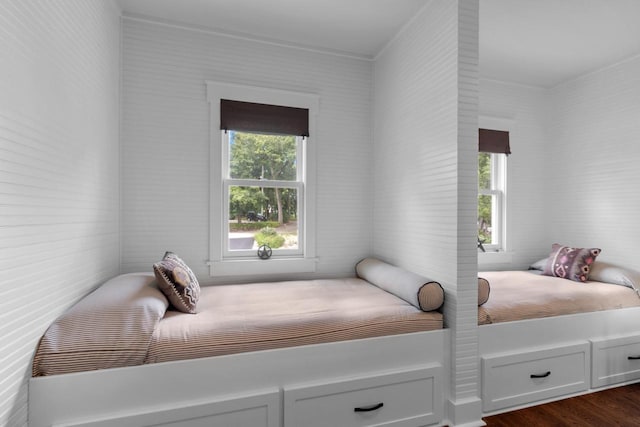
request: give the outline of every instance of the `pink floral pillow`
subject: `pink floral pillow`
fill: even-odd
[[[550,276],[558,277],[580,282],[584,282],[588,280],[591,267],[596,258],[602,250],[598,248],[576,248],[565,246],[556,243],[552,245],[552,249],[542,274]]]

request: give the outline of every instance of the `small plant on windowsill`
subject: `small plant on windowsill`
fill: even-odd
[[[285,243],[285,238],[279,234],[277,232],[274,228],[270,227],[265,227],[253,236],[255,240],[259,246],[266,245],[272,248],[279,248]]]

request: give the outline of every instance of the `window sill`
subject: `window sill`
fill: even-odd
[[[513,257],[513,252],[505,251],[489,251],[485,252],[478,252],[478,265],[506,264],[511,264]]]
[[[217,261],[213,261],[209,262],[210,270],[210,276],[214,277],[221,276],[238,276],[272,274],[304,273],[315,272],[316,268],[317,259],[313,258],[274,258],[266,260],[244,259]]]

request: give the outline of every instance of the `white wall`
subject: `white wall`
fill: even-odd
[[[0,285],[0,426],[27,426],[27,381],[31,374],[31,361],[36,344],[46,328],[60,313],[102,281],[118,273],[119,265],[119,98],[119,9],[109,0],[67,0],[63,2],[4,0],[0,4],[0,141],[0,272],[3,278]]]
[[[425,7],[381,54],[375,63],[374,92],[374,190],[374,252],[379,257],[442,282],[446,292],[444,313],[447,326],[452,330],[451,392],[453,409],[450,414],[456,424],[479,420],[477,349],[477,303],[475,231],[477,180],[477,58],[478,11],[475,2],[438,0],[427,2]],[[473,403],[473,408],[465,415],[462,402]]]
[[[372,64],[368,61],[222,36],[212,33],[126,18],[123,23],[123,148],[122,179],[123,203],[122,272],[148,271],[167,249],[179,253],[204,283],[209,282],[252,279],[238,277],[211,280],[205,261],[209,258],[209,111],[205,96],[205,81],[210,80],[319,94],[320,100],[317,133],[314,143],[318,144],[317,183],[317,254],[319,259],[317,275],[334,276],[353,274],[354,263],[370,254],[372,225],[371,108]]]
[[[547,126],[550,116],[548,112],[549,98],[546,89],[487,80],[480,80],[479,113],[481,119],[486,118],[509,125],[511,153],[507,159],[507,250],[512,258],[506,263],[503,258],[497,257],[499,261],[491,260],[492,254],[486,254],[479,262],[479,270],[501,270],[526,269],[530,264],[547,255],[551,245],[548,235],[549,221],[552,212],[545,201],[549,172],[546,150],[550,143],[550,131]]]
[[[551,114],[550,127],[552,138],[548,150],[549,177],[547,187],[547,204],[552,213],[549,228],[549,238],[560,243],[584,247],[600,247],[603,251],[598,259],[622,263],[640,270],[640,260],[638,256],[638,240],[640,236],[640,193],[638,189],[640,183],[640,56],[633,58],[558,86],[551,93]]]
[[[640,271],[640,262],[637,257],[637,238],[640,234],[640,224],[637,219],[640,200],[636,187],[640,184],[640,149],[637,143],[640,133],[640,57],[636,57],[572,80],[550,89],[545,89],[483,80],[480,85],[480,115],[507,118],[513,121],[511,137],[512,154],[509,158],[508,199],[509,250],[513,252],[513,261],[507,264],[480,264],[480,269],[522,269],[548,254],[553,242],[582,247],[600,247],[603,251],[599,259],[624,264]]]

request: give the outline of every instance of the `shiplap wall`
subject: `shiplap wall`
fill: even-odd
[[[40,337],[46,328],[60,313],[102,281],[119,272],[119,77],[120,11],[113,2],[101,0],[66,0],[62,2],[45,1],[3,0],[0,6],[0,243],[0,347],[0,426],[27,426],[27,393],[33,353]]]
[[[205,81],[209,80],[318,94],[321,100],[314,141],[317,145],[317,254],[319,259],[317,275],[334,276],[353,274],[355,263],[371,251],[372,191],[371,96],[372,66],[370,61],[281,46],[125,17],[123,23],[122,231],[122,272],[151,271],[152,266],[168,249],[180,254],[204,283],[252,280],[242,277],[211,279],[206,261],[209,255],[209,109],[205,96]]]
[[[559,243],[583,247],[601,247],[600,259],[625,264],[639,270],[638,243],[640,236],[640,193],[638,189],[640,185],[640,56],[628,60],[559,85],[551,90],[549,129],[551,134],[547,148],[548,179],[546,203],[551,212],[548,237]]]
[[[451,380],[451,398],[449,411],[452,422],[455,426],[481,422],[480,375],[478,356],[477,313],[477,211],[478,178],[477,169],[478,150],[477,146],[478,132],[479,84],[478,80],[479,64],[479,3],[474,0],[458,0],[457,29],[458,44],[457,57],[458,66],[457,75],[457,208],[457,278],[455,320],[456,326],[452,335]]]
[[[477,2],[436,0],[427,2],[423,9],[386,48],[376,60],[374,71],[374,189],[374,251],[377,256],[437,280],[442,284],[446,292],[444,313],[447,326],[452,330],[451,391],[452,398],[450,414],[456,424],[478,421],[480,416],[477,356],[477,306],[475,228],[477,183],[477,63],[478,17]],[[462,402],[471,403],[473,409],[462,408]]]
[[[507,249],[512,255],[511,262],[487,262],[479,265],[479,270],[512,270],[525,269],[534,262],[548,254],[551,244],[548,234],[549,217],[553,211],[545,202],[549,171],[546,162],[546,150],[550,136],[547,122],[549,118],[549,101],[547,89],[488,80],[480,80],[479,116],[502,120],[510,125],[510,142],[512,153],[507,159]]]
[[[534,261],[547,255],[553,243],[581,246],[596,246],[603,249],[600,259],[625,265],[640,270],[636,247],[640,226],[636,218],[640,200],[635,189],[640,183],[640,149],[637,144],[640,134],[640,57],[634,57],[548,89],[529,87],[494,81],[482,81],[480,85],[480,115],[511,119],[514,127],[511,136],[512,154],[509,158],[508,197],[508,218],[509,248],[514,254],[512,264],[479,266],[489,269],[522,269]]]

